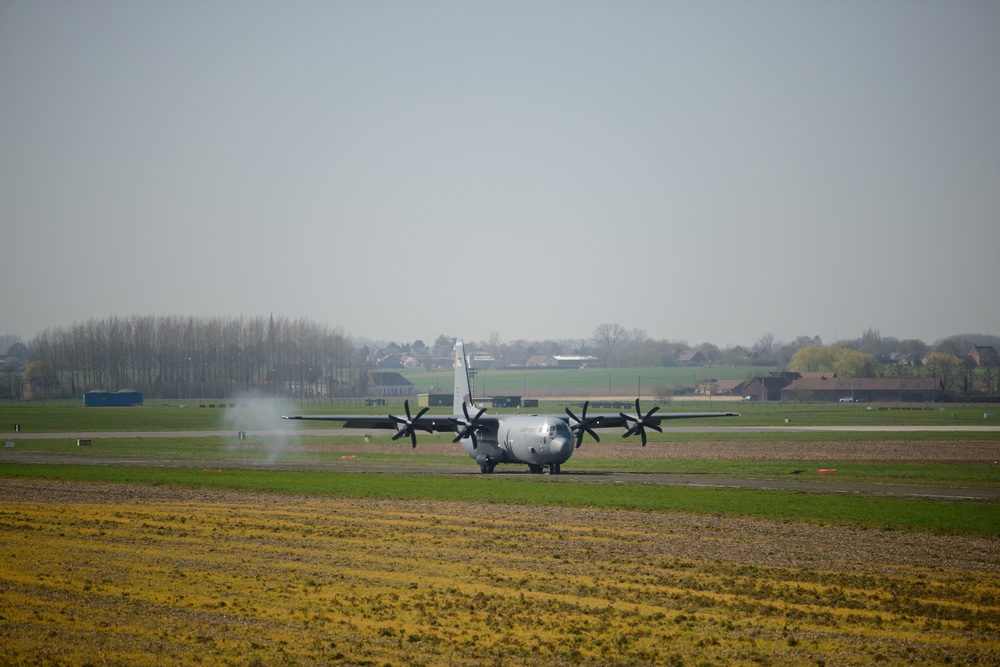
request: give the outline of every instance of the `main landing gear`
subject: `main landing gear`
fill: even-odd
[[[561,472],[559,464],[552,463],[544,465],[528,464],[530,474],[544,474],[555,475]],[[487,460],[479,462],[481,474],[489,474],[493,473],[496,465],[494,461]]]
[[[560,464],[551,463],[546,466],[541,465],[529,464],[529,472],[532,474],[542,474],[546,472],[545,468],[547,467],[547,474],[553,475],[560,474]]]

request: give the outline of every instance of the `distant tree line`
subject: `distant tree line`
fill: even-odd
[[[358,340],[340,329],[305,319],[278,317],[205,318],[169,316],[136,316],[95,319],[43,332],[26,344],[15,336],[3,336],[1,349],[8,350],[0,368],[0,398],[15,399],[24,397],[79,398],[86,390],[140,390],[149,398],[231,397],[252,394],[306,398],[366,396],[373,372],[386,349],[401,352],[425,368],[449,366],[454,337],[442,334],[429,346],[422,341],[401,344]],[[589,338],[556,340],[502,342],[498,333],[481,342],[467,341],[468,350],[491,354],[497,367],[518,367],[535,355],[594,355],[608,368],[678,366],[683,352],[700,352],[705,365],[769,366],[806,371],[830,371],[853,377],[928,375],[941,378],[948,392],[997,394],[997,368],[972,369],[965,358],[972,345],[992,345],[1000,350],[1000,337],[984,335],[953,336],[938,342],[933,348],[921,341],[883,337],[876,329],[868,329],[860,338],[825,346],[818,336],[801,336],[790,342],[779,342],[772,333],[763,333],[753,346],[721,349],[708,342],[693,347],[682,341],[654,340],[643,331],[608,322],[597,327]],[[895,363],[901,354],[909,363]]]
[[[152,398],[228,397],[249,393],[302,397],[363,395],[367,386],[367,361],[362,357],[353,339],[341,330],[304,319],[289,320],[283,317],[216,318],[136,316],[98,319],[42,332],[27,347],[30,354],[18,387],[0,381],[0,395],[57,398],[75,398],[90,390],[137,390]]]

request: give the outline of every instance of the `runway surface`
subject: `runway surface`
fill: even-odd
[[[963,425],[959,426],[800,426],[784,425],[780,426],[739,426],[733,427],[711,426],[671,426],[668,431],[679,433],[732,433],[845,432],[897,433],[916,432],[967,432],[971,434],[981,434],[994,433],[1000,436],[1000,425],[992,426]],[[159,431],[45,433],[19,432],[0,433],[0,440],[80,438],[88,439],[105,438],[158,438],[181,437],[230,437],[236,435],[237,430]],[[265,436],[270,437],[295,435],[304,436],[360,436],[368,434],[372,430],[360,429],[334,428],[291,428],[244,430],[246,436]]]

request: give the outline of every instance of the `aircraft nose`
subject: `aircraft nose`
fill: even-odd
[[[552,439],[550,447],[550,451],[554,457],[564,460],[572,454],[574,446],[574,440],[563,437],[557,437]]]

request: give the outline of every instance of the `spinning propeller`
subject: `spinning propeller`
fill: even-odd
[[[462,406],[465,418],[464,420],[457,418],[449,418],[449,421],[453,423],[456,427],[462,427],[458,434],[452,441],[456,443],[464,438],[471,437],[473,445],[473,450],[478,449],[478,440],[476,435],[476,431],[478,427],[478,422],[482,415],[486,412],[485,408],[479,410],[475,417],[470,418],[467,403],[463,402]]]
[[[642,446],[645,447],[647,442],[646,429],[647,427],[659,432],[663,432],[658,424],[651,422],[647,424],[646,421],[660,408],[656,405],[643,416],[640,407],[639,399],[637,398],[635,403],[636,409],[636,415],[632,416],[624,413],[619,413],[622,418],[628,423],[635,422],[622,437],[628,437],[637,433],[641,434]]]
[[[586,401],[583,405],[581,417],[578,418],[568,407],[564,408],[570,419],[570,424],[571,430],[577,435],[576,448],[580,447],[583,441],[584,435],[588,432],[598,443],[600,440],[598,434],[591,428],[591,424],[597,424],[601,420],[598,418],[593,418],[588,421],[586,415],[589,401]]]
[[[412,444],[412,448],[416,448],[416,439],[415,428],[432,434],[432,429],[426,426],[416,423],[423,414],[427,412],[429,408],[425,407],[419,411],[415,417],[411,417],[408,401],[404,401],[404,407],[406,414],[406,419],[392,415],[387,415],[399,425],[402,424],[404,428],[398,428],[396,433],[391,440],[396,440],[409,434]]]

